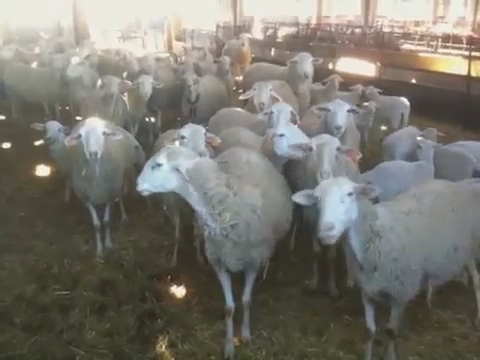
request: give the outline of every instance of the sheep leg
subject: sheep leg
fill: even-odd
[[[433,289],[433,285],[432,287],[428,281],[427,285],[426,294],[426,304],[429,309],[432,309],[432,303]]]
[[[337,252],[337,244],[328,246],[327,251],[327,257],[328,277],[328,281],[329,293],[331,297],[338,297],[339,295],[339,291],[336,284],[335,267],[335,263]]]
[[[473,260],[468,263],[467,268],[467,269],[470,274],[475,295],[476,305],[476,317],[474,322],[477,327],[480,327],[480,277],[477,269],[475,260]]]
[[[11,104],[11,114],[13,119],[19,119],[20,115],[19,108],[17,100],[12,97],[10,100]]]
[[[202,255],[201,249],[201,245],[202,235],[200,229],[200,225],[197,219],[195,219],[193,224],[194,228],[193,229],[193,233],[195,241],[196,252],[197,260],[201,265],[205,265],[204,259]]]
[[[365,348],[364,360],[371,360],[372,358],[373,343],[374,341],[376,331],[375,316],[375,308],[373,303],[369,297],[364,293],[362,293],[362,299],[364,310],[366,325],[368,332],[368,339]]]
[[[241,334],[243,341],[247,342],[251,340],[250,319],[250,314],[251,296],[253,288],[257,274],[258,269],[256,268],[254,269],[249,269],[245,271],[245,282],[244,289],[242,297],[243,313],[243,320],[241,328]]]
[[[42,103],[45,113],[45,117],[46,119],[50,118],[50,116],[49,105],[46,103]]]
[[[312,291],[316,291],[318,287],[319,273],[318,264],[321,251],[320,245],[317,238],[315,233],[313,236],[312,248],[313,246],[313,253],[312,272],[312,276],[309,282],[308,290]]]
[[[56,102],[54,106],[55,110],[56,119],[59,120],[61,119],[60,114],[60,105],[57,103]]]
[[[126,222],[128,220],[122,199],[121,198],[118,200],[121,212],[121,219],[122,223]]]
[[[354,255],[351,250],[346,241],[342,242],[345,255],[347,275],[347,287],[352,288],[354,285],[355,281],[353,265],[355,261]]]
[[[70,182],[68,181],[66,182],[65,191],[65,202],[69,202],[71,194],[71,189]]]
[[[226,335],[224,349],[224,358],[233,360],[235,351],[234,346],[234,335],[233,318],[235,306],[233,296],[231,277],[227,270],[223,266],[219,265],[214,265],[214,268],[217,274],[219,280],[221,284],[224,295],[225,301],[225,313],[226,331]]]
[[[102,259],[104,255],[104,250],[103,243],[101,237],[101,224],[97,214],[96,210],[93,205],[89,203],[87,207],[91,215],[94,228],[95,232],[96,244],[96,255],[97,259]]]
[[[394,300],[392,300],[390,304],[391,307],[389,320],[387,325],[386,332],[388,339],[387,352],[386,356],[386,360],[397,360],[397,353],[395,343],[397,333],[401,317],[403,313],[405,307],[405,303]]]
[[[105,210],[103,219],[103,223],[105,231],[105,247],[108,248],[112,248],[111,236],[111,232],[110,228],[111,224],[111,206],[112,205],[108,204],[105,206]],[[123,206],[124,205],[120,206],[123,207]]]
[[[180,217],[178,211],[175,211],[173,215],[173,219],[175,232],[174,237],[175,235],[175,243],[173,252],[171,260],[171,267],[176,267],[177,265],[178,251],[180,239]]]

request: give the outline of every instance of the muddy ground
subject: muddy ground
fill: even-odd
[[[88,212],[75,198],[65,204],[63,183],[56,173],[44,178],[34,176],[34,165],[49,162],[45,146],[33,146],[40,135],[27,127],[30,121],[11,122],[7,119],[0,121],[0,142],[11,142],[11,149],[0,148],[0,340],[0,359],[50,360],[91,359],[99,360],[148,359],[206,360],[220,358],[224,335],[223,298],[220,286],[210,267],[201,267],[195,260],[193,244],[187,230],[182,241],[177,270],[168,267],[173,237],[171,224],[163,221],[155,207],[149,208],[141,196],[131,196],[125,201],[129,222],[123,225],[116,221],[113,232],[114,248],[103,263],[95,262],[93,232]],[[302,290],[304,281],[309,275],[310,242],[299,238],[295,251],[281,265],[279,275],[258,283],[254,292],[252,312],[252,343],[237,347],[238,359],[286,360],[315,359],[343,360],[360,358],[365,338],[363,311],[358,292],[344,289],[342,299],[332,300],[323,295],[305,295]],[[460,284],[451,284],[436,290],[432,311],[428,310],[421,298],[407,307],[398,345],[407,359],[480,359],[480,333],[474,329],[471,320],[475,311],[473,293]],[[448,135],[447,140],[480,139],[480,135],[414,115],[412,122],[423,127],[434,125]],[[188,294],[182,299],[175,298],[168,290],[172,284],[185,285]],[[368,152],[370,159],[379,151],[374,145]],[[244,281],[237,281],[237,300]],[[115,218],[120,218],[116,207]],[[239,306],[236,315],[242,315]]]

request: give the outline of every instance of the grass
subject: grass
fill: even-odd
[[[26,125],[15,126],[1,121],[0,141],[10,141],[14,144],[10,150],[0,150],[0,302],[0,359],[39,360],[130,359],[203,360],[220,358],[224,332],[222,292],[214,274],[208,266],[203,268],[196,263],[190,236],[185,236],[179,255],[179,265],[176,270],[168,267],[173,235],[170,225],[161,221],[158,211],[148,209],[143,198],[132,196],[126,203],[129,221],[126,225],[114,225],[114,247],[103,264],[94,261],[93,231],[87,211],[75,200],[64,204],[62,183],[55,174],[50,178],[36,178],[31,174],[35,164],[47,161],[46,149],[33,147],[33,141],[40,137],[26,130]],[[252,343],[237,347],[238,359],[273,359],[278,360],[323,359],[340,360],[357,359],[362,352],[365,335],[362,308],[357,291],[347,291],[341,299],[333,300],[323,296],[306,296],[302,291],[304,281],[310,274],[308,241],[299,238],[296,250],[282,266],[278,277],[269,276],[255,287],[252,311]],[[480,335],[471,325],[474,308],[473,294],[461,285],[453,284],[441,288],[434,294],[433,311],[428,311],[420,299],[407,307],[399,341],[400,351],[411,359],[480,359]],[[435,124],[447,135],[447,140],[476,139],[478,135],[443,124]],[[168,290],[173,283],[186,285],[187,295],[182,299],[175,299]],[[430,120],[416,117],[413,121],[424,126],[436,125]],[[378,156],[378,147],[372,147],[365,157]],[[236,299],[240,296],[242,281],[236,281]],[[384,325],[386,312],[382,311],[379,325]],[[236,321],[238,325],[241,308],[237,306]]]

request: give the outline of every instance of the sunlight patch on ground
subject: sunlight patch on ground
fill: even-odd
[[[51,175],[52,170],[50,166],[43,164],[37,164],[34,171],[36,177],[47,177]]]
[[[186,296],[187,290],[185,286],[183,285],[179,285],[173,284],[169,287],[169,291],[172,295],[178,299],[184,298]]]

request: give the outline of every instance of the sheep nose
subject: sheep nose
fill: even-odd
[[[321,179],[327,179],[331,177],[331,173],[328,171],[320,171],[320,175]]]
[[[265,107],[265,103],[263,102],[259,102],[258,104],[260,111],[263,111]]]
[[[98,151],[90,151],[89,153],[90,159],[95,160],[97,160],[99,158],[99,154]]]
[[[338,125],[335,125],[334,128],[334,130],[338,132],[342,130],[342,126]]]
[[[335,228],[335,224],[333,223],[325,223],[322,227],[321,229],[321,233],[325,235],[327,235],[333,232],[334,232]]]

